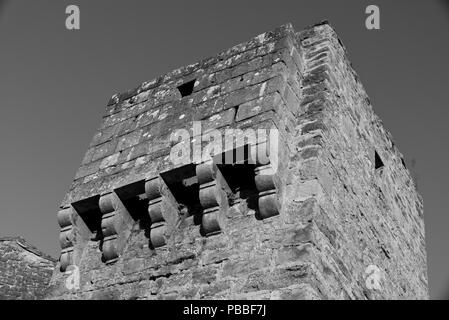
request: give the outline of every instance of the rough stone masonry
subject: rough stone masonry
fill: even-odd
[[[422,200],[399,152],[381,121],[374,113],[368,97],[349,61],[345,48],[328,22],[323,22],[296,33],[290,23],[233,47],[215,56],[176,70],[127,92],[112,96],[99,129],[95,135],[58,214],[62,252],[49,287],[48,299],[402,299],[428,299],[428,293]],[[170,161],[170,152],[178,144],[169,137],[177,129],[191,130],[193,121],[201,121],[203,133],[213,129],[275,128],[279,131],[277,162],[259,163],[248,162],[219,164],[214,160],[220,154],[212,154],[210,161],[188,163],[178,167]],[[66,286],[67,278],[73,275],[73,270],[79,270],[79,286]],[[234,148],[245,148],[250,159],[254,145],[246,144]],[[268,142],[257,147],[268,150]]]
[[[23,238],[17,237],[0,237],[0,300],[30,300],[43,299],[51,277],[56,261],[51,257],[43,253],[28,243]]]

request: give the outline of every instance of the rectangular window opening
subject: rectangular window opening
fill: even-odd
[[[194,78],[194,80],[187,82],[177,87],[182,97],[190,96],[193,92],[196,80]]]

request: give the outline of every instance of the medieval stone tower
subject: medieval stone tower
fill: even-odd
[[[95,135],[58,214],[62,252],[51,282],[49,298],[74,299],[426,299],[428,295],[422,201],[400,153],[379,118],[374,114],[370,101],[348,59],[346,50],[329,24],[324,22],[296,33],[290,24],[263,34],[203,61],[178,69],[129,91],[112,97],[99,130]],[[222,144],[229,136],[230,128],[243,136]],[[200,147],[203,157],[194,157],[187,151]],[[257,140],[251,139],[251,132],[258,132]],[[268,129],[271,134],[259,134]]]

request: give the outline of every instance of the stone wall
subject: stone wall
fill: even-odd
[[[0,237],[0,300],[33,300],[42,299],[48,286],[54,268],[56,263],[54,259],[42,253],[32,246],[27,243],[24,239],[17,237]]]
[[[426,259],[422,200],[416,191],[415,185],[405,165],[403,157],[394,144],[391,135],[384,129],[381,121],[373,112],[370,101],[349,61],[344,47],[331,27],[327,23],[297,34],[304,51],[305,67],[302,103],[305,109],[299,121],[297,150],[300,157],[297,161],[292,161],[290,199],[304,199],[306,203],[314,208],[313,215],[303,218],[309,221],[314,234],[311,251],[316,255],[315,261],[320,293],[327,297],[350,299],[428,299]],[[380,286],[378,290],[369,290],[366,285],[367,273],[369,265],[380,270]]]
[[[100,128],[95,135],[58,214],[61,231],[61,259],[52,277],[50,298],[73,299],[318,299],[427,298],[427,287],[422,202],[397,150],[376,116],[336,34],[326,22],[298,33],[288,24],[195,64],[179,69],[111,98]],[[222,133],[230,129],[276,129],[279,138],[237,143],[230,148],[211,148],[205,136],[215,129]],[[182,164],[173,163],[173,150],[195,149],[198,144],[210,152],[210,156],[200,159],[185,158]],[[73,265],[80,270],[80,286],[70,291],[65,284],[68,268]],[[234,152],[245,149],[245,163],[223,164],[219,160],[225,152]],[[366,284],[368,267],[377,269],[381,279],[376,289]],[[172,132],[183,128],[191,137],[186,141],[171,140]],[[257,157],[260,150],[269,157],[263,161]],[[201,121],[201,128],[196,130],[193,121]]]

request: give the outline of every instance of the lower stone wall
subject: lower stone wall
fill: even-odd
[[[292,221],[288,222],[278,216],[263,220],[257,220],[253,212],[242,203],[233,207],[229,210],[230,219],[225,230],[220,234],[202,238],[198,233],[198,227],[193,220],[185,221],[177,232],[177,244],[164,247],[154,250],[148,247],[148,239],[136,224],[123,254],[115,264],[107,265],[101,262],[101,253],[97,244],[91,242],[85,250],[80,265],[80,289],[69,291],[65,285],[69,275],[56,270],[52,282],[52,295],[48,298],[69,299],[252,299],[279,299],[316,298],[315,281],[312,277],[308,246],[311,236],[310,227]],[[313,207],[304,206],[302,217]]]
[[[7,237],[9,238],[0,238],[0,300],[34,300],[43,299],[51,277],[56,262],[50,257],[43,254],[20,238]]]

